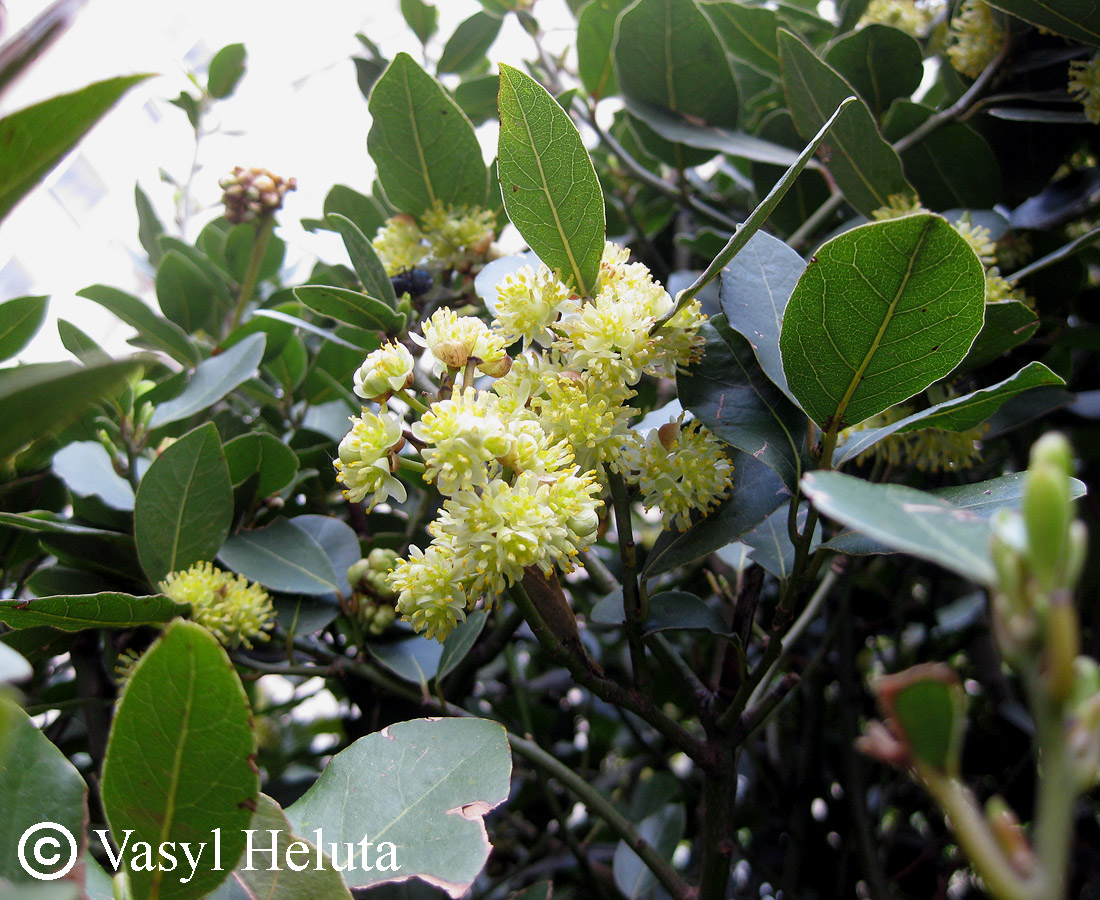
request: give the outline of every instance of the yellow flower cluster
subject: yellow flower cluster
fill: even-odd
[[[944,0],[929,0],[925,3],[920,0],[871,0],[859,22],[860,25],[877,24],[889,25],[907,33],[916,38],[920,38],[926,35],[935,19],[943,10],[945,6]]]
[[[1100,50],[1085,61],[1075,60],[1070,64],[1068,90],[1083,107],[1086,116],[1091,123],[1100,125]]]
[[[977,78],[986,67],[998,54],[1004,41],[1004,32],[995,17],[993,9],[982,0],[966,0],[952,20],[948,40],[947,56],[953,68],[970,78]]]
[[[410,338],[429,354],[444,387],[427,407],[402,389],[412,368],[396,345],[371,354],[355,376],[357,394],[387,399],[392,390],[415,417],[410,424],[383,404],[377,415],[365,408],[341,446],[335,466],[351,500],[406,495],[393,473],[400,466],[415,469],[444,496],[442,507],[428,529],[432,542],[396,561],[388,577],[398,612],[418,630],[441,641],[475,605],[490,606],[529,569],[569,571],[598,532],[607,471],[640,481],[647,505],[662,507],[667,521],[684,528],[693,510],[705,510],[728,491],[730,467],[720,445],[693,422],[672,450],[650,455],[631,428],[633,388],[644,375],[671,375],[700,356],[702,313],[698,303],[690,303],[653,335],[654,323],[673,312],[673,301],[644,266],[629,262],[629,251],[608,243],[602,260],[598,290],[592,298],[579,298],[545,266],[520,268],[497,287],[496,319],[491,323],[441,307]],[[448,231],[443,220],[427,219],[436,231]],[[523,350],[511,357],[507,347],[522,340]],[[490,385],[475,384],[478,374],[495,379]],[[414,449],[420,461],[398,454]]]
[[[449,206],[438,200],[417,219],[404,213],[391,218],[381,227],[371,243],[390,277],[418,268],[450,269],[465,271],[485,261],[494,237],[494,215],[491,210]]]
[[[275,614],[269,595],[258,585],[239,575],[224,571],[207,562],[199,562],[186,570],[170,573],[159,586],[160,590],[175,602],[191,604],[191,620],[205,627],[227,648],[252,647],[253,640],[266,641],[268,636],[264,633],[274,622]]]

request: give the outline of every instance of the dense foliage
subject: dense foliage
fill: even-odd
[[[402,0],[401,11],[425,53],[389,57],[364,34],[355,70],[373,122],[364,139],[378,176],[369,194],[336,184],[308,228],[338,234],[347,255],[318,263],[304,284],[288,282],[278,223],[291,174],[239,168],[222,179],[224,211],[188,243],[165,229],[139,186],[140,239],[155,277],[155,304],[100,283],[79,292],[133,328],[134,355],[113,360],[71,320],[57,326],[74,360],[0,368],[0,821],[0,891],[7,897],[167,898],[514,897],[993,897],[1045,900],[1092,895],[1100,881],[1100,686],[1095,499],[1097,395],[1100,18],[1088,0],[837,0],[578,0],[575,46],[556,57],[532,0],[493,0],[445,36],[430,2]],[[0,121],[0,214],[6,214],[138,78],[120,78],[17,112]],[[176,104],[196,129],[247,73],[246,49],[226,46]],[[58,881],[35,880],[25,855],[41,822],[70,831],[76,864]],[[15,359],[40,329],[48,298],[19,297],[0,304],[0,358]],[[529,39],[527,70],[491,61],[503,25],[518,22]],[[499,121],[497,156],[487,163],[476,129]],[[42,47],[4,54],[3,85]],[[531,249],[502,256],[501,238]]]

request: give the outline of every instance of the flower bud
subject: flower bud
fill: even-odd
[[[1046,624],[1046,667],[1044,679],[1048,695],[1056,703],[1063,703],[1069,699],[1075,686],[1075,664],[1080,646],[1078,617],[1071,598],[1064,592],[1059,591],[1051,597]]]
[[[1068,475],[1072,465],[1068,443],[1062,435],[1047,434],[1032,447],[1031,461],[1026,478],[1022,507],[1028,542],[1030,569],[1044,591],[1049,591],[1063,582],[1069,554],[1069,528],[1074,516]]]

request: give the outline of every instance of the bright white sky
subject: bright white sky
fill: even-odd
[[[27,293],[51,295],[50,318],[22,360],[68,358],[56,334],[56,316],[68,318],[116,353],[125,352],[129,330],[100,308],[73,294],[84,286],[103,282],[149,298],[154,297],[149,273],[141,272],[132,187],[139,181],[171,233],[174,228],[174,189],[159,178],[160,169],[185,180],[195,144],[184,113],[166,102],[188,86],[184,73],[230,42],[246,44],[249,68],[234,96],[214,109],[226,133],[206,138],[199,149],[202,169],[192,191],[209,208],[194,218],[186,236],[192,240],[205,221],[217,214],[218,179],[235,165],[258,165],[298,180],[298,192],[288,195],[280,233],[289,242],[288,261],[298,260],[307,272],[314,258],[342,259],[342,247],[331,235],[310,235],[298,226],[299,218],[320,216],[324,195],[338,182],[369,193],[373,170],[365,149],[369,118],[350,57],[361,50],[355,32],[366,33],[390,57],[404,49],[420,59],[420,45],[401,20],[397,0],[265,0],[90,0],[72,27],[0,100],[0,110],[7,112],[100,79],[139,71],[159,74],[125,96],[74,152],[0,225],[0,300]],[[490,55],[513,64],[533,56],[533,44],[511,16]],[[481,6],[474,0],[438,0],[441,36]],[[47,4],[28,0],[7,0],[6,38]],[[569,16],[563,0],[538,0],[540,22],[562,22]],[[104,193],[92,206],[74,186],[91,183]],[[490,128],[484,137],[489,157],[496,137]],[[437,37],[427,50],[435,58],[443,47]]]

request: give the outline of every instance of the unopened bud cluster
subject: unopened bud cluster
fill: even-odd
[[[393,563],[387,585],[397,593],[396,609],[417,629],[441,641],[474,605],[492,606],[500,594],[534,568],[548,576],[575,568],[577,556],[597,535],[610,472],[639,483],[646,506],[660,507],[667,526],[686,527],[693,511],[706,511],[729,492],[732,469],[719,442],[697,423],[671,423],[648,444],[628,424],[638,411],[630,402],[643,375],[670,376],[700,356],[702,314],[697,301],[689,304],[654,334],[653,325],[672,312],[673,300],[643,265],[628,262],[629,251],[608,243],[603,256],[599,283],[593,297],[580,297],[544,266],[522,268],[497,286],[494,322],[441,307],[425,320],[410,341],[423,349],[440,381],[440,391],[426,407],[409,393],[415,364],[408,347],[395,342],[371,353],[355,375],[355,391],[361,398],[381,404],[377,412],[365,407],[340,446],[337,473],[348,499],[376,504],[390,498],[407,499],[398,469],[416,471],[443,496],[442,508],[428,529],[432,539],[427,548],[411,547],[408,556]],[[480,375],[494,381],[475,384]]]
[[[286,193],[297,189],[296,178],[285,179],[265,169],[256,167],[248,168],[237,166],[230,175],[225,176],[218,182],[223,191],[223,199],[226,219],[233,224],[255,222],[273,214],[282,207]]]
[[[387,630],[397,618],[394,604],[398,594],[388,584],[388,575],[400,556],[396,551],[386,548],[374,548],[368,555],[351,566],[348,571],[348,579],[353,589],[353,610],[362,628],[369,634],[376,636]]]

